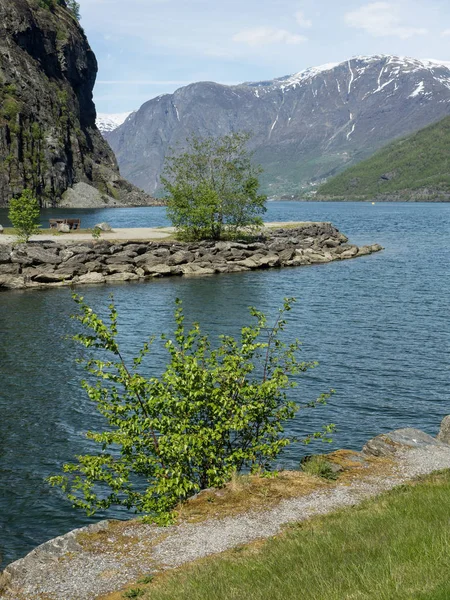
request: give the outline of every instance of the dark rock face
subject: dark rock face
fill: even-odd
[[[109,242],[105,241],[66,245],[49,242],[31,242],[20,247],[0,246],[0,289],[40,288],[50,286],[135,281],[170,276],[197,276],[239,272],[260,269],[311,265],[364,256],[383,249],[377,244],[359,247],[348,244],[345,236],[329,223],[307,223],[294,229],[276,229],[253,242],[223,241],[205,241],[197,243],[165,242]]]
[[[370,156],[374,151],[396,138],[417,130],[450,114],[450,69],[445,65],[390,56],[357,57],[338,65],[328,65],[271,81],[228,86],[208,82],[196,83],[151,100],[130,116],[123,125],[105,135],[116,154],[122,173],[138,186],[151,193],[158,189],[161,170],[169,148],[184,144],[191,132],[201,136],[220,135],[236,131],[252,132],[251,148],[255,151],[255,158],[265,169],[262,181],[265,192],[276,195],[289,194],[300,195],[309,184],[318,182],[352,164]]]
[[[152,203],[152,199],[121,178],[114,155],[95,126],[96,112],[92,97],[97,71],[96,59],[81,28],[63,2],[51,9],[42,7],[39,0],[0,0],[0,206],[6,206],[10,198],[26,187],[31,188],[40,198],[43,205],[52,206],[59,202],[68,188],[81,184],[92,190],[89,206]],[[76,190],[65,204],[76,205]]]

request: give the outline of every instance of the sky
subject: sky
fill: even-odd
[[[138,109],[145,101],[164,93],[170,93],[186,84],[198,81],[212,81],[227,84],[264,80],[298,72],[306,68],[332,62],[340,62],[357,55],[388,54],[450,61],[450,2],[446,0],[400,0],[367,2],[359,0],[79,0],[83,26],[99,63],[99,70],[94,95],[98,113],[118,113]]]

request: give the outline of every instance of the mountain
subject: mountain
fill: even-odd
[[[117,113],[113,114],[99,113],[97,114],[96,123],[98,130],[103,134],[110,132],[116,129],[125,122],[125,121],[132,112],[126,112],[124,113]]]
[[[319,196],[347,199],[359,199],[440,200],[450,201],[450,116],[406,138],[395,141],[371,157],[331,179],[317,189]]]
[[[0,0],[0,206],[6,206],[9,200],[26,187],[31,188],[39,197],[43,205],[84,206],[140,205],[155,202],[152,198],[123,179],[120,175],[115,157],[95,125],[96,112],[92,97],[97,71],[97,61],[75,16],[64,0]]]
[[[244,130],[253,132],[251,147],[255,152],[255,158],[266,170],[261,182],[269,195],[299,194],[350,165],[363,160],[394,139],[413,132],[450,114],[450,69],[448,64],[395,56],[379,55],[366,57],[356,57],[342,63],[325,65],[273,80],[229,86],[208,82],[195,83],[148,101],[123,124],[106,136],[117,157],[121,170],[133,182],[150,193],[158,190],[160,173],[169,148],[185,144],[186,137],[193,132],[201,136],[219,135]]]

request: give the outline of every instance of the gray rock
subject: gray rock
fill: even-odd
[[[6,264],[10,262],[11,261],[11,257],[12,247],[8,245],[6,246],[1,245],[0,248],[0,264]]]
[[[184,264],[190,262],[194,260],[194,254],[188,251],[179,250],[170,256],[169,263],[169,264],[174,265],[179,265]]]
[[[147,264],[141,265],[145,273],[154,276],[162,276],[171,274],[171,268],[169,265],[162,263],[158,263],[160,264],[152,265]]]
[[[98,229],[103,232],[110,232],[112,231],[112,227],[106,222],[102,222],[100,223],[95,225],[94,229]]]
[[[93,247],[92,245],[84,244],[75,244],[70,246],[68,250],[73,254],[71,255],[80,254],[84,254],[88,253],[93,252]]]
[[[47,250],[37,245],[27,247],[26,251],[28,258],[32,259],[33,264],[60,264],[63,260],[56,254],[56,249],[53,251]]]
[[[9,263],[1,264],[0,262],[0,275],[5,274],[12,274],[16,275],[19,274],[20,269],[20,265],[17,263]]]
[[[90,272],[80,276],[78,282],[84,284],[88,284],[103,283],[106,281],[105,277],[102,273],[98,272]]]
[[[450,415],[448,415],[442,420],[439,433],[438,434],[437,439],[441,442],[446,444],[450,444]]]
[[[70,227],[68,224],[64,223],[61,223],[57,225],[57,230],[62,233],[69,233],[70,231]]]
[[[293,248],[286,248],[278,252],[278,253],[281,263],[285,263],[291,260],[295,255],[295,249]]]
[[[20,289],[25,287],[25,280],[23,276],[17,276],[5,274],[3,275],[0,274],[0,288],[13,289]]]
[[[420,430],[412,428],[404,428],[385,434],[381,434],[370,440],[363,446],[363,453],[375,456],[391,456],[395,454],[399,451],[414,448],[421,448],[431,446],[441,446],[445,444]]]
[[[0,234],[3,234],[4,233],[4,229],[2,225],[0,223]]]
[[[211,267],[207,268],[201,266],[197,264],[187,264],[185,265],[181,265],[180,268],[182,272],[185,276],[194,276],[207,275],[211,275],[215,273],[215,269]]]
[[[106,276],[106,280],[107,282],[116,283],[124,282],[128,281],[137,280],[139,279],[138,275],[128,272],[120,272],[112,274]]]
[[[111,274],[123,273],[127,273],[134,272],[135,268],[134,265],[130,264],[120,264],[116,265],[112,264],[108,264],[105,268],[106,273]]]

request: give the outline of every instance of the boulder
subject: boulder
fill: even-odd
[[[134,266],[134,265],[127,264],[117,265],[112,264],[106,266],[105,271],[109,274],[125,273],[129,273],[134,272],[135,267]]]
[[[93,248],[92,245],[82,244],[78,245],[71,245],[70,247],[70,251],[73,255],[80,254],[84,254],[88,253],[93,252]]]
[[[174,265],[179,265],[188,263],[193,261],[194,259],[194,254],[188,251],[178,250],[178,251],[171,255],[169,260],[169,264]]]
[[[249,257],[243,260],[236,261],[235,264],[241,265],[249,269],[255,269],[259,267],[259,263],[257,262],[252,258]]]
[[[186,265],[181,265],[180,268],[182,272],[185,276],[191,276],[210,275],[215,273],[215,268],[204,268],[197,264],[188,264]]]
[[[21,265],[30,265],[33,263],[33,259],[27,255],[27,254],[24,248],[15,248],[10,254],[10,261],[13,263],[17,263]]]
[[[421,448],[435,446],[443,446],[445,444],[420,430],[412,428],[404,428],[385,434],[381,434],[370,440],[363,446],[363,453],[374,456],[384,456],[388,457],[396,454],[397,452],[415,448]]]
[[[171,267],[164,263],[158,263],[160,264],[152,265],[145,264],[141,266],[143,267],[145,273],[154,276],[163,276],[171,274]]]
[[[371,247],[369,246],[364,246],[360,247],[358,252],[358,256],[370,255],[372,252]]]
[[[292,248],[285,248],[278,253],[281,263],[286,263],[291,260],[295,255],[295,250]]]
[[[25,287],[25,280],[23,276],[17,276],[5,274],[6,275],[0,275],[0,288],[13,289],[20,289]]]
[[[84,284],[90,284],[103,283],[106,281],[105,277],[102,273],[96,272],[91,272],[80,276],[78,282]]]
[[[27,256],[31,259],[34,264],[59,264],[63,261],[58,255],[56,249],[52,250],[45,249],[38,245],[31,245],[33,246],[28,246],[26,250]]]
[[[139,279],[139,278],[136,274],[128,272],[124,272],[120,273],[117,273],[111,274],[106,277],[106,281],[109,282],[117,283],[135,280]]]
[[[37,275],[32,276],[32,280],[41,283],[55,283],[63,281],[66,279],[70,279],[73,277],[69,274],[64,274],[60,272],[50,272],[44,271],[42,272],[37,272]]]
[[[2,225],[0,223],[0,234],[3,234],[4,233],[4,229]]]
[[[446,444],[450,444],[450,415],[448,415],[442,420],[439,433],[438,434],[437,439],[441,442]]]
[[[63,233],[69,233],[70,231],[70,227],[68,224],[64,223],[59,223],[57,226],[57,231]]]
[[[12,247],[10,246],[2,246],[4,245],[0,246],[0,264],[6,264],[11,262],[11,257]]]
[[[15,263],[7,263],[1,264],[0,262],[0,275],[5,274],[15,274],[13,275],[19,274],[20,266],[19,264]]]
[[[98,229],[103,232],[112,232],[112,227],[106,222],[102,222],[100,223],[95,225],[94,228],[94,229]]]

